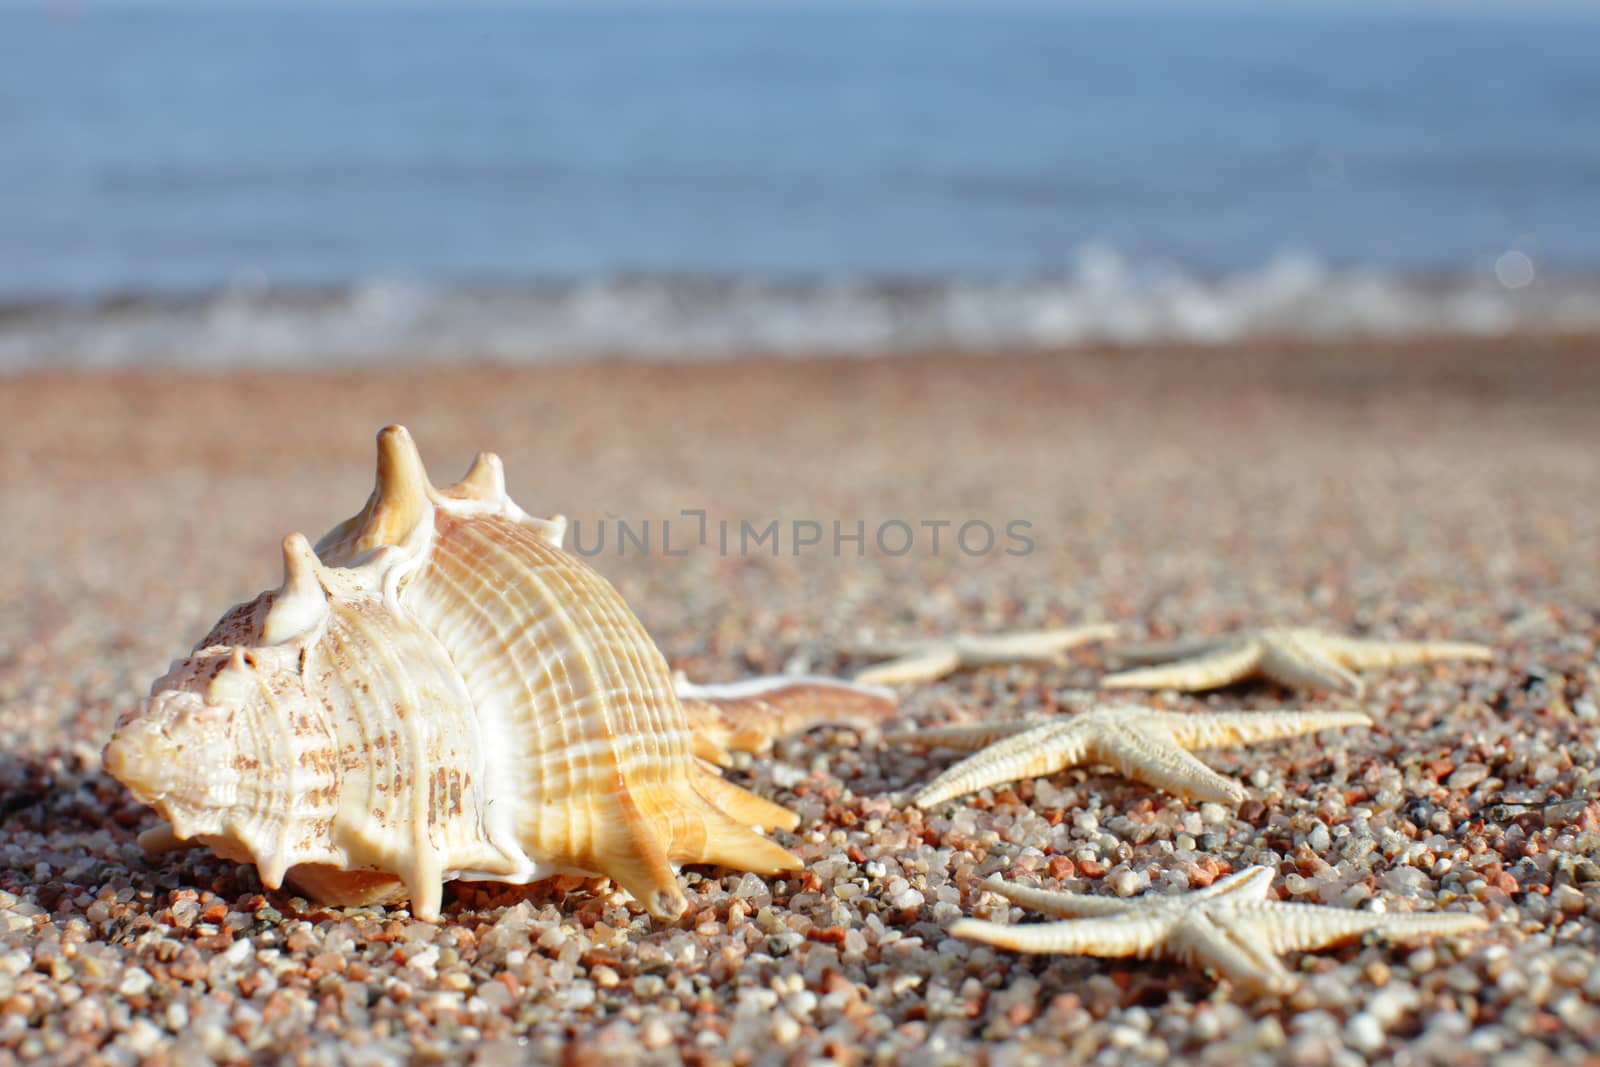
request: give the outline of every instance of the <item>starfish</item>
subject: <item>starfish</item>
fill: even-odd
[[[694,685],[681,671],[674,674],[675,689],[689,722],[693,752],[703,759],[724,766],[731,764],[730,751],[761,753],[770,749],[777,737],[829,723],[865,728],[879,723],[894,713],[898,704],[894,691],[885,687],[856,684],[826,677],[798,675],[767,676],[728,684]]]
[[[924,809],[983,788],[1020,779],[1048,775],[1074,765],[1108,764],[1127,776],[1187,798],[1237,804],[1245,798],[1245,789],[1235,781],[1219,774],[1186,751],[1295,736],[1330,728],[1370,724],[1368,716],[1356,711],[1274,711],[1175,713],[1134,706],[1102,706],[1077,714],[955,726],[892,735],[889,739],[925,748],[943,747],[980,751],[946,770],[915,795],[914,804]]]
[[[1297,988],[1297,980],[1276,957],[1281,952],[1315,949],[1349,941],[1371,932],[1391,941],[1404,942],[1469,933],[1487,928],[1484,918],[1466,913],[1400,914],[1339,909],[1270,899],[1273,869],[1257,865],[1219,880],[1207,888],[1180,895],[1146,894],[1135,900],[1031,889],[991,878],[982,886],[1019,904],[1069,921],[1017,927],[973,919],[959,919],[949,930],[954,936],[1020,952],[1082,954],[1106,958],[1162,958],[1207,968],[1237,985],[1265,994],[1286,994]]]
[[[1425,663],[1445,659],[1487,660],[1492,657],[1492,649],[1478,644],[1440,641],[1409,642],[1350,638],[1307,629],[1272,628],[1221,637],[1134,645],[1117,649],[1117,656],[1132,663],[1165,663],[1159,666],[1113,674],[1100,681],[1101,688],[1179,689],[1189,691],[1213,689],[1254,677],[1266,678],[1288,688],[1322,688],[1360,697],[1365,687],[1354,670]]]
[[[865,643],[852,651],[868,658],[886,658],[891,661],[858,672],[856,681],[868,684],[893,684],[936,680],[962,669],[1018,662],[1047,663],[1059,662],[1066,650],[1080,645],[1113,637],[1117,629],[1111,624],[1093,624],[1076,627],[993,635],[960,635],[944,638]]]

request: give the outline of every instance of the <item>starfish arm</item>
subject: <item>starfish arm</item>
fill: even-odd
[[[1372,724],[1370,718],[1363,713],[1354,711],[1279,711],[1243,712],[1147,713],[1157,716],[1162,731],[1175,743],[1187,749],[1205,749],[1285,738],[1331,729]]]
[[[1445,660],[1474,660],[1479,661],[1492,659],[1493,651],[1490,647],[1474,643],[1446,641],[1388,641],[1340,637],[1327,637],[1331,654],[1348,666],[1357,669],[1396,667]]]
[[[1023,926],[1006,925],[971,919],[959,919],[949,928],[952,936],[1018,952],[1077,954],[1109,958],[1137,957],[1148,958],[1158,955],[1173,923],[1172,917],[1163,915],[1120,915]]]
[[[1072,725],[1048,721],[1044,724],[1014,735],[971,756],[948,769],[916,794],[914,804],[926,809],[951,798],[964,795],[994,785],[1051,774],[1081,761],[1086,751],[1081,732]]]
[[[1107,623],[1075,627],[994,635],[976,635],[956,639],[955,643],[960,653],[962,665],[970,667],[1016,662],[1051,662],[1056,660],[1068,649],[1088,643],[1107,639],[1115,635],[1116,627]]]
[[[1486,928],[1487,922],[1481,917],[1461,912],[1422,913],[1390,913],[1324,908],[1309,904],[1263,901],[1231,910],[1227,920],[1229,927],[1248,943],[1263,945],[1273,952],[1316,949],[1352,940],[1370,932],[1391,941],[1404,942],[1469,933]]]
[[[1390,914],[1386,922],[1375,929],[1374,933],[1386,941],[1400,943],[1442,937],[1459,936],[1484,930],[1489,927],[1489,921],[1481,916],[1460,912]]]
[[[1200,901],[1222,897],[1228,897],[1239,902],[1251,902],[1267,899],[1275,873],[1273,868],[1261,865],[1255,865],[1218,879],[1209,886],[1189,893],[1185,899]]]
[[[756,678],[724,685],[694,685],[681,674],[675,675],[675,687],[694,736],[696,754],[725,765],[728,749],[756,753],[768,750],[778,737],[830,723],[865,728],[879,723],[894,713],[898,703],[892,690],[817,676],[784,675]]]
[[[1124,775],[1182,797],[1237,805],[1245,799],[1246,791],[1239,783],[1220,774],[1177,745],[1154,739],[1139,732],[1136,726],[1109,726],[1093,734],[1088,746],[1088,758],[1111,765]]]
[[[887,685],[933,681],[951,674],[962,666],[961,653],[952,645],[935,645],[922,647],[890,661],[862,670],[855,675],[856,683],[868,685]]]
[[[1138,904],[1121,898],[1045,890],[1007,882],[998,877],[991,877],[983,883],[982,889],[1004,896],[1019,906],[1064,919],[1107,916],[1127,913],[1137,909]]]
[[[1263,652],[1259,669],[1261,674],[1287,688],[1298,689],[1322,689],[1358,696],[1364,692],[1364,685],[1360,678],[1340,663],[1320,640],[1316,642],[1288,637],[1276,637],[1262,642]]]
[[[1203,914],[1190,913],[1176,928],[1166,954],[1180,959],[1190,966],[1207,968],[1219,977],[1250,990],[1273,994],[1287,994],[1297,987],[1298,981],[1272,953],[1270,946],[1240,936],[1229,918],[1224,925]]]
[[[1201,690],[1217,688],[1242,680],[1256,671],[1261,663],[1263,651],[1259,641],[1249,640],[1234,644],[1223,644],[1208,652],[1165,665],[1117,673],[1102,678],[1098,684],[1102,688],[1127,688]]]
[[[1135,664],[1162,663],[1201,656],[1233,644],[1236,639],[1227,637],[1209,637],[1153,642],[1142,642],[1119,644],[1111,651],[1116,660],[1122,663]]]
[[[942,748],[966,751],[981,750],[996,742],[1041,725],[1048,721],[1047,717],[1035,716],[1026,718],[991,722],[968,723],[894,732],[884,736],[887,742],[906,745],[923,750]]]

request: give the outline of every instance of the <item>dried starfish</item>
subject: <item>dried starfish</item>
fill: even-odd
[[[769,750],[778,737],[828,723],[866,728],[877,724],[892,715],[898,705],[894,691],[885,687],[856,684],[825,677],[794,675],[761,677],[728,684],[695,685],[680,671],[674,675],[675,690],[690,725],[692,750],[699,757],[726,767],[731,761],[730,751],[761,753]]]
[[[1246,797],[1244,787],[1212,770],[1186,750],[1284,738],[1326,729],[1371,723],[1367,715],[1352,711],[1311,712],[1293,711],[1173,713],[1135,706],[1103,706],[1076,714],[937,728],[892,735],[887,739],[926,748],[944,747],[980,751],[951,767],[915,795],[914,804],[925,809],[952,798],[1018,779],[1045,776],[1076,765],[1107,764],[1129,777],[1187,798],[1236,804]]]
[[[1254,677],[1266,678],[1288,688],[1322,688],[1360,697],[1365,689],[1355,670],[1425,663],[1445,659],[1489,660],[1492,649],[1473,643],[1436,641],[1412,642],[1350,638],[1307,629],[1273,628],[1220,637],[1134,645],[1115,650],[1120,659],[1135,663],[1161,663],[1165,665],[1112,674],[1099,682],[1101,688],[1179,689],[1189,691],[1213,689]]]
[[[1308,904],[1282,902],[1269,898],[1273,869],[1256,865],[1220,880],[1205,889],[1179,895],[1146,894],[1135,900],[1031,889],[991,877],[982,887],[1023,905],[1069,921],[1027,926],[1012,926],[971,919],[959,919],[949,930],[954,936],[1020,952],[1081,954],[1107,958],[1162,958],[1208,969],[1238,985],[1263,993],[1286,994],[1297,988],[1297,980],[1276,957],[1281,952],[1315,949],[1353,940],[1369,932],[1397,942],[1463,934],[1487,928],[1484,918],[1464,913],[1398,914],[1326,908]]]
[[[960,635],[944,638],[865,643],[852,650],[857,654],[869,658],[885,658],[891,660],[859,672],[854,678],[859,683],[884,685],[937,680],[959,670],[1010,663],[1058,663],[1065,651],[1080,645],[1113,637],[1117,629],[1111,624],[1092,624],[1075,627],[992,635]]]

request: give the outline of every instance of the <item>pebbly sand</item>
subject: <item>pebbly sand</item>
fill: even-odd
[[[1571,1063],[1600,1052],[1600,802],[1594,787],[1600,707],[1600,339],[1576,339],[1076,352],[1049,356],[649,367],[621,364],[281,375],[28,377],[0,381],[0,1058],[74,1063],[327,1062],[807,1063],[1358,1062]],[[730,773],[804,816],[792,846],[811,866],[790,880],[686,870],[693,912],[679,928],[654,925],[619,894],[577,878],[520,889],[454,885],[441,925],[418,924],[402,909],[327,910],[261,888],[253,872],[196,850],[147,861],[133,839],[154,818],[98,768],[110,724],[230,605],[278,583],[278,541],[291,529],[315,535],[359,507],[370,487],[373,432],[394,420],[410,426],[437,481],[458,475],[479,447],[504,456],[512,495],[532,512],[569,514],[588,547],[606,523],[612,539],[590,562],[615,581],[672,662],[698,680],[861,667],[840,651],[859,635],[1001,630],[1111,619],[1132,639],[1287,622],[1358,633],[1487,641],[1496,661],[1372,673],[1364,702],[1378,727],[1203,755],[1252,791],[1239,812],[1188,804],[1117,776],[1078,770],[914,812],[895,801],[950,762],[840,730],[815,730]],[[1489,934],[1409,948],[1369,943],[1284,959],[1305,981],[1291,998],[1256,999],[1171,964],[1009,955],[948,940],[943,931],[960,914],[1005,919],[1006,905],[977,887],[992,872],[1084,893],[1178,892],[1251,864],[1272,865],[1289,899],[1401,911],[1453,907],[1493,919]],[[991,669],[903,690],[903,716],[927,724],[1085,705],[1112,646],[1088,646],[1060,667]],[[1349,701],[1255,686],[1199,697],[1150,694],[1160,707],[1345,707]],[[718,551],[721,521],[780,524],[780,555]],[[991,552],[952,548],[950,532],[975,519],[998,532]],[[874,533],[896,519],[916,534],[904,556],[874,551]],[[652,528],[651,552],[615,551],[616,520]],[[820,523],[822,543],[791,553],[795,519]],[[867,531],[867,552],[832,543],[832,521]],[[1012,521],[1022,521],[1033,551],[1008,556]],[[681,510],[704,508],[706,546]],[[937,555],[922,523],[947,520]]]

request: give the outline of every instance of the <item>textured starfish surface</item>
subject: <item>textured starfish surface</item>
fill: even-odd
[[[1020,952],[1078,954],[1109,958],[1167,959],[1212,970],[1217,976],[1256,993],[1284,994],[1294,990],[1299,982],[1276,957],[1283,952],[1322,948],[1374,933],[1389,941],[1405,942],[1470,933],[1488,927],[1484,918],[1460,912],[1399,914],[1350,910],[1279,901],[1270,897],[1273,869],[1256,865],[1217,881],[1205,889],[1177,895],[1147,894],[1132,900],[1027,888],[992,877],[982,886],[1021,905],[1068,921],[1020,927],[963,918],[950,927],[954,936]]]
[[[891,735],[889,739],[923,748],[943,747],[979,751],[945,771],[915,795],[914,804],[923,808],[997,784],[1046,775],[1077,765],[1109,765],[1124,775],[1187,798],[1237,804],[1247,795],[1241,784],[1212,770],[1187,750],[1292,737],[1324,729],[1370,724],[1368,716],[1355,711],[1269,711],[1172,713],[1136,706],[1102,706],[1081,713],[928,729]]]
[[[761,753],[770,749],[777,738],[827,723],[864,728],[876,725],[891,716],[899,705],[893,689],[814,676],[782,675],[756,678],[729,684],[694,685],[679,671],[674,677],[676,691],[688,719],[695,755],[726,767],[731,761],[731,751]]]
[[[1491,648],[1473,643],[1442,641],[1392,641],[1351,638],[1307,629],[1272,628],[1221,637],[1123,646],[1116,650],[1117,657],[1132,663],[1158,663],[1163,665],[1113,674],[1101,680],[1100,688],[1208,690],[1259,676],[1288,688],[1327,689],[1360,697],[1365,688],[1355,670],[1419,664],[1448,659],[1486,660],[1492,657]]]
[[[866,684],[895,684],[937,680],[959,670],[1010,663],[1057,663],[1066,651],[1080,645],[1113,637],[1117,629],[1111,624],[1092,624],[1077,627],[988,635],[958,635],[947,638],[864,643],[851,651],[864,657],[890,660],[857,673],[855,681]]]

